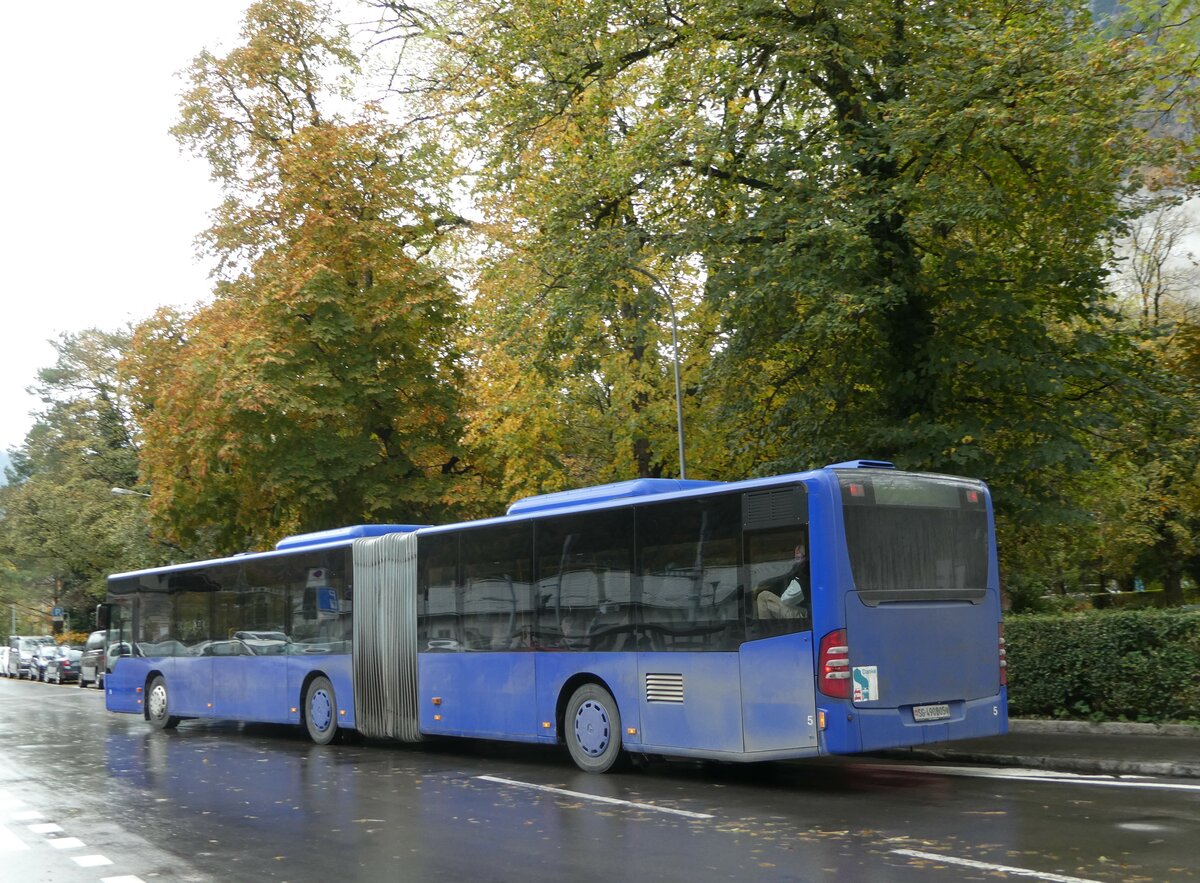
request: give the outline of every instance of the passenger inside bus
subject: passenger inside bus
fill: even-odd
[[[769,619],[799,619],[808,617],[809,581],[806,544],[798,543],[794,548],[792,565],[783,573],[763,581],[755,588],[755,600],[757,616],[760,620]]]

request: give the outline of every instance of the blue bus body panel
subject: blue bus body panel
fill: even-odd
[[[169,657],[167,658],[146,660],[148,666],[162,672],[167,683],[169,709],[183,715],[201,717],[208,715],[212,700],[213,664],[216,660],[211,657]]]
[[[744,749],[741,706],[739,653],[734,652],[660,652],[638,654],[638,688],[645,684],[647,675],[678,676],[683,697],[681,702],[648,701],[645,689],[637,689],[642,718],[641,737],[645,750],[663,754],[673,749],[689,749],[717,753],[742,753]]]
[[[104,681],[107,710],[114,712],[133,713],[141,714],[143,710],[143,690],[147,681],[147,675],[151,669],[147,664],[147,660],[138,658],[124,657],[115,660],[113,670],[107,674]]]
[[[152,674],[160,673],[167,683],[169,712],[175,716],[273,723],[299,723],[303,685],[311,673],[320,672],[329,678],[335,692],[339,727],[354,727],[354,715],[350,654],[304,655],[279,656],[119,658],[106,679],[106,706],[109,711],[141,714],[143,710],[144,691]]]
[[[851,668],[870,667],[875,673],[875,695],[854,703],[860,711],[869,708],[904,708],[922,704],[993,698],[999,690],[998,613],[991,604],[942,603],[866,606],[852,592],[846,596],[846,626],[849,639]]]
[[[535,704],[535,654],[530,652],[516,653],[424,653],[418,655],[419,729],[424,734],[502,738],[534,742],[539,735]]]
[[[622,715],[622,738],[626,748],[639,752],[718,757],[746,760],[769,753],[773,757],[813,755],[817,745],[813,692],[811,634],[803,633],[749,643],[736,652],[580,653],[574,652],[509,653],[424,653],[419,656],[420,731],[424,734],[552,743],[560,739],[558,711],[574,689],[568,682],[580,677],[601,683],[613,694]],[[682,701],[650,701],[645,687],[648,674],[678,679]]]
[[[741,668],[741,697],[745,735],[744,749],[748,754],[800,749],[815,749],[817,745],[817,728],[815,716],[815,694],[814,662],[811,633],[806,632],[743,644],[739,653]]]

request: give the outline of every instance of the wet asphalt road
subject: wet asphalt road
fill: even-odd
[[[185,722],[173,733],[157,733],[139,718],[106,713],[100,691],[0,679],[0,880],[75,883],[175,881],[483,881],[736,880],[941,881],[1005,879],[1163,881],[1200,880],[1200,785],[1193,781],[1038,778],[993,771],[859,760],[741,766],[660,763],[619,775],[591,776],[578,772],[560,751],[458,742],[410,747],[381,743],[316,748],[290,728]]]

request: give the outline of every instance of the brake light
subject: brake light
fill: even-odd
[[[846,629],[838,629],[825,635],[820,641],[818,668],[819,672],[818,687],[821,693],[834,698],[850,698],[851,680],[849,668],[849,651]]]
[[[1006,643],[1003,632],[1003,623],[998,623],[998,646],[999,668],[999,680],[1000,686],[1007,686],[1007,680]]]

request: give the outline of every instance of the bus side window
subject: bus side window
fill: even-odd
[[[811,583],[808,555],[808,534],[805,524],[748,533],[746,537],[750,592],[747,614],[750,621],[758,623],[758,636],[810,629]]]
[[[463,638],[460,617],[458,563],[459,535],[455,533],[424,536],[419,539],[418,604],[418,646],[423,650],[444,652],[461,650]]]
[[[732,649],[741,642],[739,595],[739,544],[741,527],[738,497],[726,495],[700,499],[648,504],[638,508],[639,563],[642,576],[640,604],[641,620],[657,637],[663,649]]]
[[[583,650],[632,649],[623,645],[630,634],[633,578],[633,518],[630,510],[618,509],[547,518],[538,522],[536,527],[538,612],[536,629],[540,645]]]

